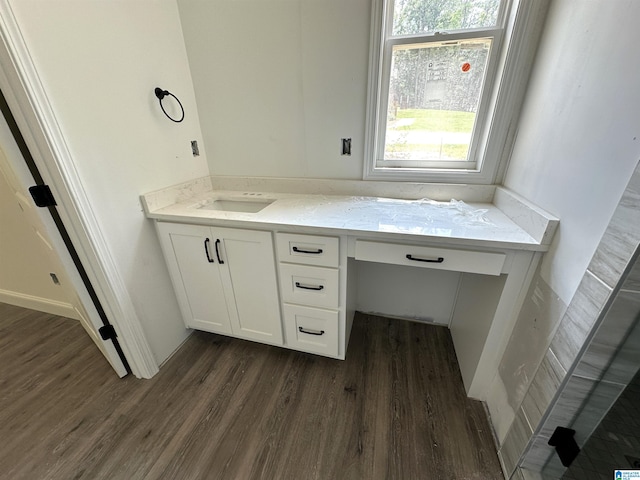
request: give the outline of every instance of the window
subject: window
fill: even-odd
[[[546,12],[545,2],[539,2],[544,8],[530,5],[536,0],[513,1],[509,0],[376,0],[374,4],[369,86],[368,127],[365,178],[472,183],[491,183],[495,181],[510,144],[524,90],[521,79],[515,86],[508,83],[521,76],[526,80],[535,49],[531,47],[538,19]],[[506,47],[527,53],[524,58],[509,54]]]

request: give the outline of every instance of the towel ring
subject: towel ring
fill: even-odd
[[[166,90],[156,87],[154,91],[156,97],[158,98],[160,106],[165,116],[175,123],[179,123],[183,121],[185,113],[182,105],[179,99],[173,94]],[[178,103],[181,109],[182,114],[180,119],[175,119],[170,116],[165,110],[162,103],[163,97],[170,96],[174,98]]]

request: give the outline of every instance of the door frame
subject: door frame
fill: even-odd
[[[120,344],[133,374],[139,378],[150,378],[158,372],[159,366],[152,352],[128,291],[90,203],[75,163],[34,64],[8,0],[0,0],[0,87],[28,148],[43,179],[50,187],[55,197],[60,218],[74,247],[107,317],[116,330]],[[53,238],[59,239],[59,232],[46,222],[48,234]],[[84,289],[84,285],[73,284],[79,292]],[[13,168],[18,169],[14,159],[8,158]],[[101,319],[92,318],[95,324],[102,324]],[[76,268],[66,262],[65,269]]]
[[[75,295],[75,301],[67,305],[72,312],[72,318],[77,318],[120,378],[132,372],[116,337],[108,343],[109,338],[103,339],[99,328],[111,325],[87,276],[85,270],[69,237],[55,205],[46,207],[50,215],[46,215],[28,196],[26,185],[46,185],[39,171],[10,110],[3,93],[0,88],[0,112],[4,121],[2,127],[4,139],[2,145],[4,153],[0,161],[0,168],[4,173],[11,193],[24,197],[17,202],[26,204],[20,210],[28,208],[36,217],[32,219],[37,224],[31,224],[26,217],[22,220],[36,230],[37,234],[44,238],[56,257],[65,279]],[[60,236],[54,242],[47,231],[57,231]],[[15,304],[40,310],[28,302],[19,302]],[[55,313],[67,317],[71,311]],[[43,221],[45,219],[51,220],[53,224]],[[83,289],[79,290],[77,285],[83,285]],[[23,167],[16,171],[16,166]],[[31,261],[39,261],[35,258]]]

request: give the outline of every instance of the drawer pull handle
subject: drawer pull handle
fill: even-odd
[[[304,285],[298,282],[295,282],[296,289],[297,288],[309,290],[319,291],[324,289],[324,287],[323,285],[315,286],[310,286]]]
[[[219,264],[224,264],[224,262],[221,258],[220,256],[219,249],[220,239],[216,239],[215,244],[215,248],[216,254]]]
[[[214,261],[210,256],[208,247],[210,240],[209,238],[206,238],[204,242],[204,247],[206,255],[206,257],[209,263],[214,263]]]
[[[322,249],[312,250],[307,250],[301,249],[296,246],[294,246],[293,249],[294,252],[308,254],[322,254],[323,252],[323,250]]]
[[[326,332],[323,330],[318,331],[314,330],[309,330],[302,327],[298,327],[299,332],[311,335],[321,336]]]
[[[411,254],[407,254],[406,257],[408,259],[414,261],[426,262],[431,263],[441,263],[445,262],[443,257],[439,257],[436,259],[429,259],[417,258],[415,257]]]

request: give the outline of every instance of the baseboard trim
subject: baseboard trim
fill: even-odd
[[[73,305],[68,303],[36,296],[0,289],[0,302],[18,306],[51,314],[79,320],[77,312]]]

